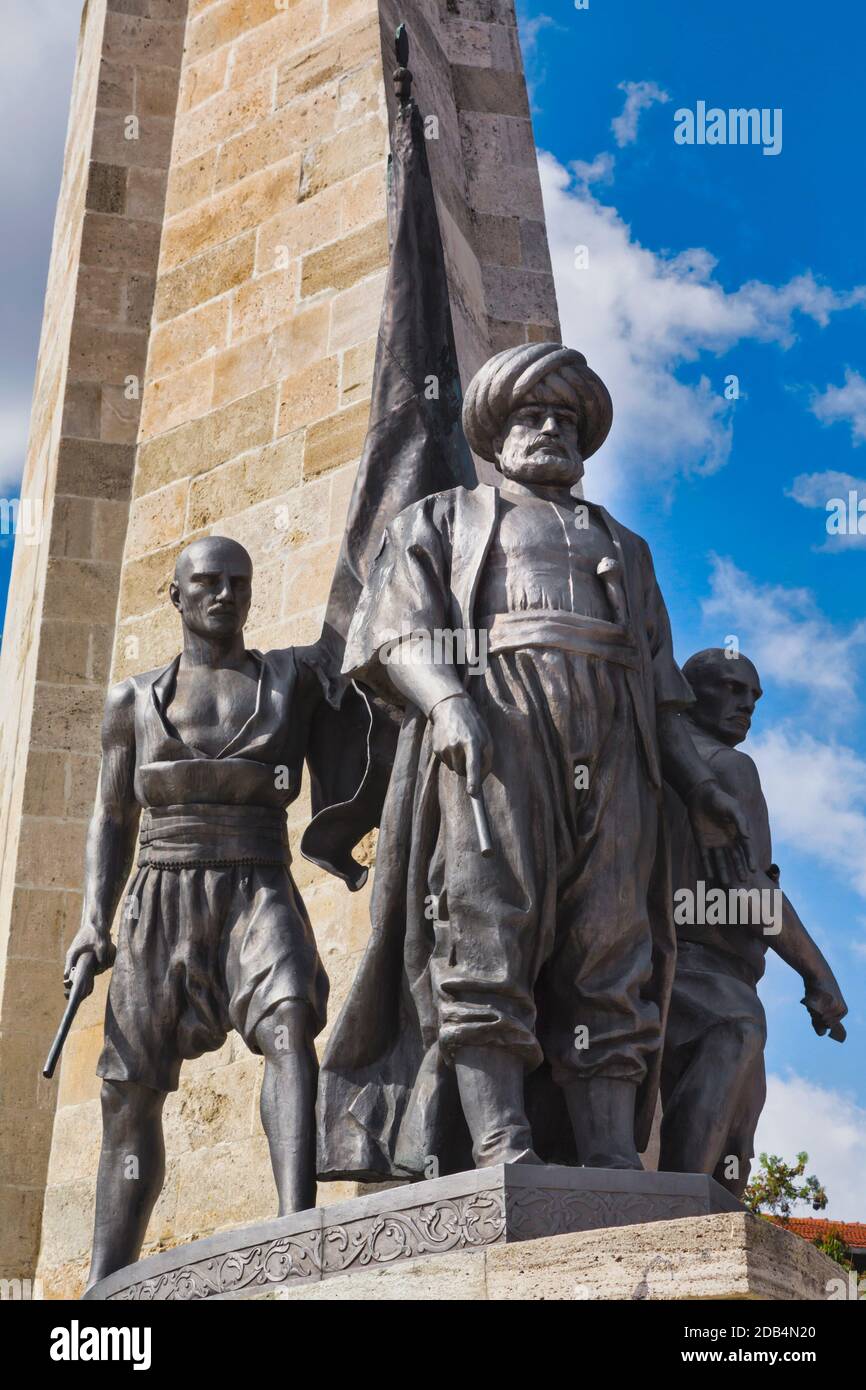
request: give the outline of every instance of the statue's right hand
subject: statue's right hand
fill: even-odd
[[[83,924],[79,929],[70,946],[65,959],[64,970],[64,993],[68,997],[72,986],[75,969],[81,957],[89,953],[95,958],[95,974],[100,974],[112,965],[115,957],[116,951],[109,932],[100,930],[89,924]]]
[[[431,714],[434,752],[451,770],[466,778],[469,795],[477,796],[483,781],[491,770],[493,750],[489,731],[468,694],[445,699],[435,706]]]

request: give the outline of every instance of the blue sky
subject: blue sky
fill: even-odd
[[[772,959],[762,991],[771,1030],[767,1058],[772,1084],[758,1143],[788,1154],[804,1146],[831,1193],[831,1214],[866,1220],[866,1082],[863,1041],[866,1018],[866,583],[866,537],[832,540],[826,533],[824,503],[850,484],[866,497],[866,257],[863,242],[862,12],[855,0],[815,7],[804,0],[732,0],[727,4],[594,0],[582,11],[568,0],[520,0],[521,26],[564,337],[585,353],[610,386],[617,414],[610,441],[590,465],[586,490],[650,540],[680,659],[733,633],[761,670],[765,692],[748,747],[762,771],[785,888],[836,970],[851,1008],[845,1047],[816,1038],[800,1005],[799,979]],[[0,485],[8,497],[20,478],[80,9],[77,0],[32,0],[4,16],[6,42],[0,52],[0,120],[10,137],[0,145],[0,174],[8,208],[0,267]],[[674,113],[699,101],[718,107],[782,108],[782,153],[766,157],[758,146],[677,146]],[[0,536],[0,599],[5,593],[12,545]],[[740,399],[726,403],[722,389],[727,375],[739,377]],[[588,247],[588,268],[575,268],[577,246]]]
[[[787,892],[836,971],[850,1007],[848,1043],[841,1047],[811,1032],[798,977],[772,957],[761,992],[768,1015],[770,1094],[757,1142],[791,1155],[806,1147],[838,1217],[866,1219],[866,1080],[862,1039],[866,1020],[866,539],[828,537],[825,502],[850,485],[866,498],[866,268],[861,100],[864,21],[855,0],[840,0],[818,11],[804,0],[643,5],[631,0],[590,0],[590,8],[523,0],[519,12],[564,339],[584,352],[612,389],[616,419],[610,441],[590,465],[585,490],[649,540],[672,621],[679,660],[734,633],[761,672],[765,691],[746,750],[756,758],[770,806],[775,854]],[[782,148],[774,157],[755,145],[680,145],[674,142],[675,111],[708,107],[782,109]],[[739,378],[739,400],[723,398],[728,374]],[[575,267],[575,247],[587,247],[586,268]]]

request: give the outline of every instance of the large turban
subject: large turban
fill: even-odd
[[[555,399],[577,407],[579,416],[579,441],[582,457],[587,458],[597,451],[606,438],[612,422],[613,407],[609,393],[603,382],[587,365],[585,357],[577,351],[552,342],[519,345],[496,354],[475,374],[466,392],[462,415],[464,431],[473,452],[490,462],[496,461],[494,442],[512,411],[543,381],[545,400]]]

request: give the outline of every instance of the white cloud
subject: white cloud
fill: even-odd
[[[791,1072],[786,1076],[769,1075],[767,1103],[758,1126],[755,1143],[756,1155],[762,1152],[777,1154],[792,1163],[797,1152],[805,1150],[809,1156],[806,1175],[815,1174],[827,1190],[829,1205],[824,1211],[814,1212],[809,1208],[795,1208],[794,1214],[851,1221],[866,1221],[866,1181],[863,1156],[866,1151],[866,1111],[844,1092],[822,1087]]]
[[[654,83],[646,81],[630,82],[619,83],[619,90],[626,92],[626,97],[622,113],[611,121],[611,128],[618,146],[622,148],[636,141],[641,113],[656,103],[667,103],[670,99],[670,95]]]
[[[710,250],[694,247],[669,256],[640,245],[616,208],[602,204],[589,189],[585,165],[578,180],[552,156],[542,152],[539,161],[548,232],[564,341],[582,350],[610,387],[615,409],[613,433],[588,481],[587,494],[608,501],[628,473],[639,472],[657,482],[678,473],[711,472],[726,463],[731,443],[732,403],[725,400],[723,370],[688,382],[679,378],[680,370],[706,352],[720,354],[747,340],[788,346],[795,341],[798,314],[825,326],[832,314],[866,302],[866,285],[848,293],[836,291],[807,272],[778,287],[754,280],[729,293],[714,275],[716,262]],[[588,248],[588,268],[578,268],[575,248]],[[603,173],[598,156],[588,168]]]
[[[850,489],[866,496],[866,481],[849,474],[833,470],[797,475],[786,494],[805,507],[825,509],[829,499],[833,497],[845,497]]]
[[[5,497],[17,492],[22,475],[27,445],[29,425],[30,397],[22,395],[18,400],[13,398],[0,402],[0,496]]]
[[[712,556],[709,597],[701,601],[704,618],[718,623],[722,637],[736,635],[745,654],[754,661],[763,680],[803,690],[821,704],[824,718],[840,718],[850,713],[855,702],[859,660],[866,645],[866,620],[845,629],[838,628],[820,611],[809,589],[757,583],[728,559]]]
[[[841,742],[827,742],[784,724],[749,739],[748,750],[757,765],[770,816],[774,839],[799,855],[815,860],[833,870],[856,893],[866,899],[866,759]],[[776,852],[783,869],[784,884],[784,856]]]
[[[615,162],[614,156],[608,151],[599,153],[592,161],[575,160],[570,164],[570,168],[574,175],[576,180],[585,185],[596,183],[608,184],[613,181]]]
[[[36,362],[51,239],[62,169],[62,160],[82,3],[77,0],[29,0],[3,6],[3,42],[0,46],[0,127],[7,135],[0,143],[0,179],[7,211],[3,226],[3,256],[0,262],[0,301],[4,305],[0,338],[0,488],[4,493],[19,483],[29,420],[33,375]]]
[[[518,31],[530,104],[534,107],[535,90],[544,82],[546,75],[546,67],[540,56],[539,34],[544,30],[549,29],[562,32],[564,27],[548,14],[542,13],[529,18],[518,15]]]
[[[0,47],[0,116],[6,130],[15,130],[18,138],[4,142],[0,150],[0,170],[18,192],[35,188],[41,190],[45,184],[44,171],[33,167],[28,155],[36,152],[45,153],[46,136],[53,147],[57,121],[65,131],[82,6],[67,0],[29,0],[25,6],[4,6],[3,25],[4,44]],[[21,101],[29,97],[34,104],[25,123],[20,121]]]
[[[858,445],[866,441],[866,379],[855,370],[847,369],[845,373],[845,384],[841,387],[828,385],[824,391],[815,395],[810,409],[823,424],[846,422],[850,424],[853,444]]]
[[[548,28],[561,29],[552,16],[542,13],[527,19],[519,19],[519,31],[521,50],[525,61],[529,58],[535,56],[538,45],[538,36],[541,31]]]
[[[866,759],[847,743],[857,738],[852,720],[857,716],[857,686],[866,639],[866,621],[847,627],[835,626],[819,609],[809,589],[757,583],[729,560],[712,557],[709,597],[702,602],[703,616],[717,624],[717,646],[730,634],[737,635],[742,652],[754,661],[763,681],[804,692],[810,699],[812,716],[820,721],[821,737],[784,722],[766,731],[760,731],[749,739],[747,750],[757,765],[769,811],[777,855],[784,868],[785,855],[777,850],[780,843],[796,856],[817,861],[860,896],[866,899]],[[848,720],[848,737],[839,735],[840,722]]]
[[[836,552],[840,550],[866,547],[866,535],[853,528],[859,525],[861,520],[856,505],[861,500],[866,498],[866,480],[839,471],[828,470],[821,472],[797,475],[786,495],[805,507],[820,510],[825,513],[825,542],[814,549],[824,552]],[[847,523],[851,530],[827,532],[827,523],[834,513],[827,509],[833,500],[845,503]],[[856,496],[855,509],[848,510],[849,495],[852,491]]]

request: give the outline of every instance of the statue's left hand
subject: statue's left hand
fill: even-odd
[[[831,973],[826,976],[804,980],[806,992],[802,1002],[809,1012],[813,1028],[820,1037],[829,1032],[830,1037],[837,1041],[845,1041],[846,1031],[841,1022],[848,1009],[837,982]]]
[[[747,821],[737,800],[723,790],[715,779],[702,782],[695,790],[689,803],[689,813],[693,831],[700,851],[708,880],[727,888],[738,881],[746,881],[749,871],[754,872],[756,867],[753,857]]]

